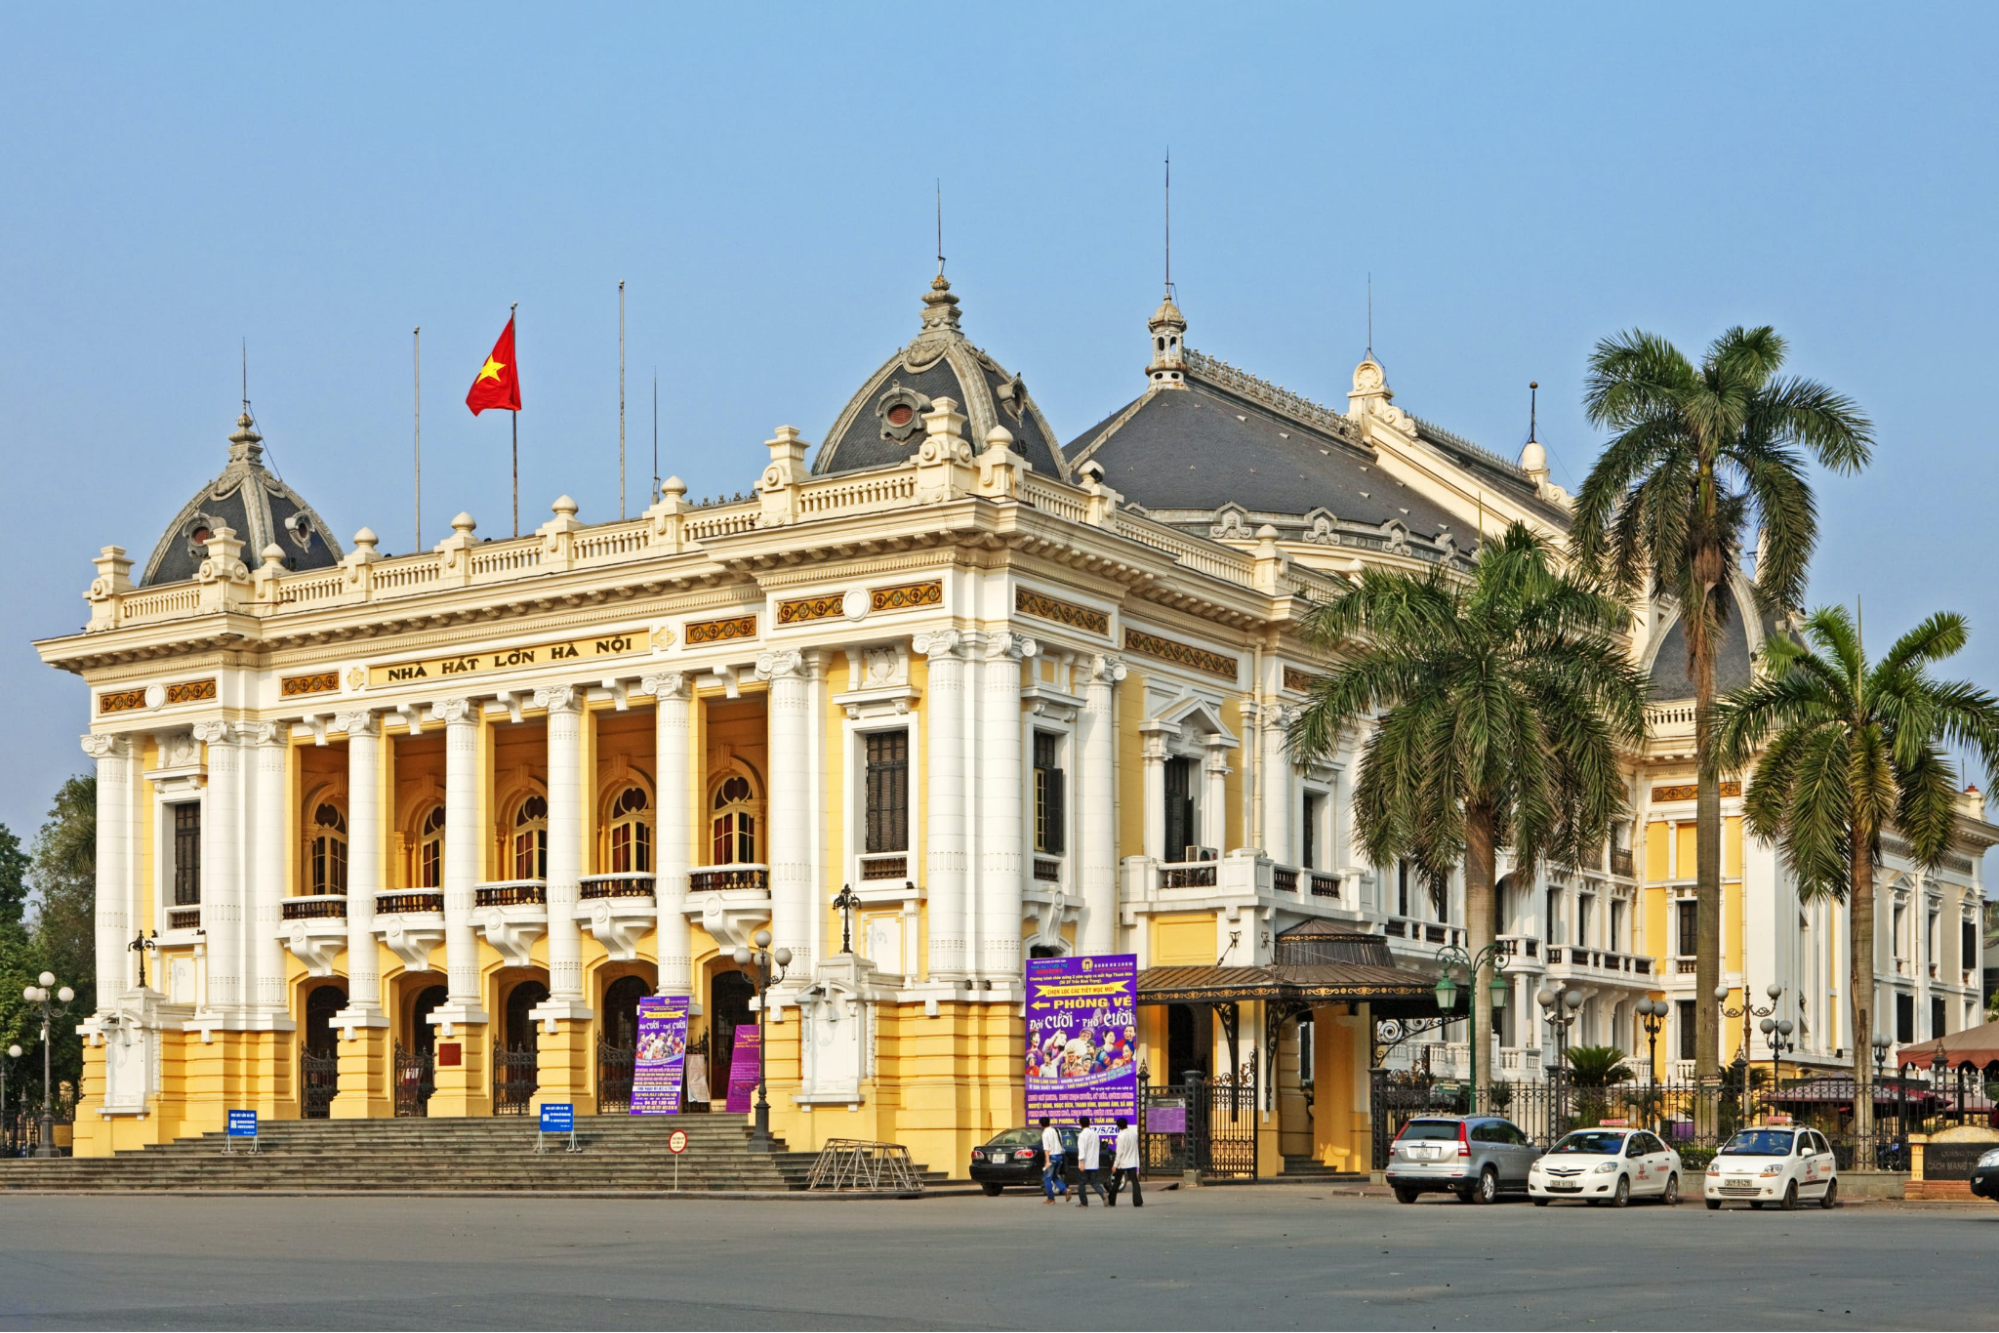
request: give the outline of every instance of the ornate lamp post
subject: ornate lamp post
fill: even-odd
[[[1552,1065],[1548,1066],[1551,1081],[1556,1091],[1555,1120],[1551,1127],[1551,1141],[1560,1134],[1565,1117],[1566,1085],[1566,1053],[1569,1029],[1577,1020],[1584,998],[1579,991],[1563,991],[1558,987],[1543,986],[1535,996],[1543,1011],[1543,1017],[1555,1034],[1556,1057]]]
[[[1727,1003],[1729,988],[1724,985],[1717,985],[1714,994],[1723,1019],[1740,1019],[1742,1026],[1741,1056],[1746,1063],[1751,1039],[1751,1020],[1770,1017],[1774,1014],[1785,989],[1781,984],[1772,982],[1765,990],[1771,1003],[1766,1007],[1758,1008],[1751,1003],[1747,986],[1743,986],[1743,998],[1740,1007],[1730,1008]]]
[[[1759,1027],[1769,1045],[1772,1062],[1771,1093],[1770,1100],[1773,1105],[1779,1084],[1779,1062],[1783,1053],[1796,1049],[1796,1042],[1790,1040],[1794,1025],[1789,1019],[1776,1020],[1766,1016],[1761,1020]]]
[[[854,912],[863,902],[848,884],[843,884],[841,892],[833,898],[831,906],[842,913],[842,954],[852,954],[851,937]]]
[[[1651,1081],[1656,1087],[1657,1079],[1656,1040],[1670,1011],[1668,1004],[1663,1000],[1646,999],[1639,1002],[1636,1009],[1648,1038],[1648,1045]]]
[[[21,1058],[24,1050],[17,1042],[8,1046],[5,1053],[6,1059],[0,1062],[0,1155],[11,1157],[14,1153],[12,1119],[6,1113],[6,1077],[13,1064]]]
[[[63,985],[51,995],[56,979],[53,973],[45,971],[39,975],[39,985],[27,986],[22,994],[28,1003],[39,1008],[41,1016],[41,1036],[44,1055],[44,1088],[39,1140],[35,1153],[37,1157],[51,1158],[59,1156],[54,1141],[54,1120],[51,1060],[51,1038],[54,1021],[66,1014],[74,996],[73,989]]]
[[[737,947],[732,957],[738,966],[750,972],[758,993],[758,1093],[751,1147],[753,1151],[770,1152],[769,1107],[767,1096],[767,1029],[765,1023],[770,988],[784,980],[792,955],[788,948],[769,949],[773,938],[769,929],[760,929],[752,936],[756,948]]]
[[[1468,1014],[1470,1021],[1468,1048],[1470,1094],[1467,1113],[1477,1114],[1478,1076],[1476,1053],[1478,1034],[1478,1007],[1475,982],[1480,968],[1489,964],[1493,969],[1488,988],[1490,1006],[1495,1013],[1505,1007],[1509,987],[1502,970],[1503,963],[1510,951],[1506,945],[1496,942],[1483,947],[1475,956],[1452,945],[1439,951],[1440,974],[1434,988],[1439,1010],[1447,1014],[1455,1009],[1459,985],[1455,973],[1461,968],[1465,977],[1464,988],[1468,993]]]

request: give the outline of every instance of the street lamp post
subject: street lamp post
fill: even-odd
[[[1566,1055],[1569,1028],[1577,1021],[1584,999],[1580,991],[1564,991],[1557,986],[1544,986],[1537,993],[1536,998],[1543,1011],[1543,1017],[1555,1034],[1556,1059],[1548,1068],[1556,1093],[1551,1140],[1559,1136],[1561,1124],[1565,1118],[1566,1082]]]
[[[6,1077],[13,1064],[21,1058],[24,1049],[17,1043],[7,1046],[4,1061],[0,1061],[0,1154],[11,1158],[14,1154],[12,1119],[7,1113],[6,1092]]]
[[[1768,1018],[1776,1012],[1778,1001],[1784,992],[1784,986],[1773,982],[1765,990],[1771,1002],[1768,1007],[1758,1008],[1751,1003],[1749,988],[1744,980],[1742,1002],[1736,1009],[1727,1005],[1728,986],[1717,985],[1714,994],[1723,1020],[1741,1019],[1742,1033],[1736,1064],[1741,1065],[1740,1111],[1746,1120],[1749,1113],[1750,1103],[1749,1075],[1752,1019]]]
[[[1777,1020],[1767,1016],[1761,1019],[1759,1026],[1770,1049],[1772,1062],[1771,1099],[1773,1106],[1779,1083],[1779,1062],[1784,1052],[1796,1049],[1796,1042],[1791,1040],[1793,1025],[1789,1019]]]
[[[1476,1050],[1479,1033],[1476,983],[1480,967],[1492,966],[1492,976],[1488,987],[1490,1007],[1496,1012],[1505,1007],[1509,987],[1501,966],[1511,950],[1505,943],[1495,942],[1480,949],[1475,956],[1456,946],[1446,946],[1438,954],[1441,970],[1435,986],[1435,994],[1439,1009],[1447,1014],[1455,1009],[1458,985],[1454,972],[1461,967],[1465,975],[1464,987],[1468,993],[1467,1007],[1470,1024],[1468,1035],[1469,1086],[1468,1114],[1478,1114],[1477,1096],[1478,1092]]]
[[[65,1014],[74,998],[74,991],[66,985],[51,993],[57,979],[53,973],[45,971],[39,975],[39,984],[25,987],[23,994],[28,1004],[39,1007],[41,1018],[41,1037],[44,1056],[44,1077],[43,1100],[39,1139],[35,1155],[45,1159],[59,1156],[54,1140],[54,1118],[51,1055],[53,1022]]]
[[[767,929],[758,929],[752,938],[756,948],[738,947],[732,957],[739,967],[749,970],[758,992],[758,1093],[751,1147],[753,1151],[767,1152],[771,1150],[767,1093],[767,1028],[765,1024],[771,986],[783,982],[792,958],[791,951],[783,946],[771,951],[772,933]]]
[[[1663,1000],[1640,1000],[1636,1008],[1648,1038],[1648,1045],[1651,1083],[1657,1086],[1656,1040],[1670,1011],[1668,1004]]]

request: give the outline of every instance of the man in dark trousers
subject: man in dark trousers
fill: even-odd
[[[1110,1196],[1101,1177],[1102,1153],[1102,1132],[1094,1126],[1090,1117],[1085,1116],[1080,1119],[1081,1130],[1078,1137],[1077,1164],[1081,1177],[1078,1193],[1078,1205],[1086,1207],[1093,1188],[1109,1204]]]
[[[1139,1172],[1139,1131],[1122,1116],[1115,1121],[1117,1127],[1113,1163],[1113,1177],[1107,1203],[1114,1207],[1121,1187],[1128,1183],[1131,1190],[1133,1207],[1142,1207],[1142,1195]]]

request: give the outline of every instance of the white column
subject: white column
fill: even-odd
[[[440,700],[432,710],[446,728],[446,817],[443,898],[448,982],[447,1017],[432,1013],[433,1022],[485,1023],[481,1001],[477,938],[472,918],[478,873],[479,829],[479,729],[482,724],[479,705],[466,698]]]
[[[1023,867],[1021,661],[1036,655],[1037,647],[1033,639],[1005,632],[988,634],[982,666],[980,706],[980,763],[977,783],[981,826],[979,890],[981,969],[994,982],[1021,975],[1022,895]]]
[[[242,757],[230,722],[212,721],[195,723],[193,736],[206,747],[207,788],[203,804],[201,862],[201,921],[205,936],[206,972],[206,1009],[234,1009],[243,1002],[243,905],[241,869]]]
[[[1151,731],[1142,736],[1143,836],[1144,844],[1139,853],[1165,861],[1176,861],[1183,853],[1181,848],[1165,848],[1165,805],[1164,772],[1167,756],[1165,731]]]
[[[131,840],[126,824],[130,809],[128,756],[132,747],[127,737],[88,734],[81,738],[84,751],[96,762],[95,886],[94,905],[97,1011],[107,1010],[128,987],[130,944],[134,928],[128,910],[127,855]]]
[[[1125,666],[1115,657],[1097,655],[1088,664],[1080,726],[1078,787],[1074,823],[1077,847],[1078,883],[1084,906],[1079,942],[1083,953],[1098,954],[1115,951],[1117,922],[1116,773],[1115,693],[1117,684],[1127,673]]]
[[[1225,779],[1229,771],[1226,750],[1212,738],[1204,750],[1203,771],[1204,784],[1201,803],[1201,843],[1221,854],[1227,853],[1226,824],[1227,813]]]
[[[655,889],[657,908],[658,993],[662,995],[690,995],[692,991],[690,926],[683,910],[689,886],[692,846],[690,819],[691,794],[689,776],[692,692],[686,675],[677,672],[648,675],[642,681],[643,692],[656,696],[655,811]]]
[[[772,946],[789,948],[792,955],[791,974],[805,979],[812,973],[811,915],[814,910],[811,865],[809,741],[810,694],[802,656],[797,650],[776,650],[758,656],[757,675],[768,682],[767,719],[768,803],[766,827],[770,881]]]
[[[258,723],[246,729],[251,761],[249,799],[246,803],[251,822],[251,856],[247,900],[249,926],[246,951],[247,1004],[266,1013],[287,1014],[285,946],[279,935],[282,924],[282,906],[287,887],[287,855],[286,816],[290,788],[288,771],[289,723]]]
[[[379,1014],[381,1006],[378,948],[374,933],[375,895],[386,888],[385,875],[386,846],[380,807],[380,726],[371,710],[343,713],[337,721],[348,737],[348,1014],[359,1017]]]
[[[575,915],[583,869],[583,802],[585,798],[584,765],[583,700],[573,685],[537,689],[534,704],[547,710],[546,724],[548,807],[548,837],[546,893],[550,997],[555,1002],[582,1002],[581,933]]]
[[[958,655],[960,633],[946,629],[915,636],[913,649],[928,658],[924,728],[928,737],[927,768],[926,884],[928,912],[928,974],[931,979],[962,977],[966,970],[966,865],[964,805],[959,798],[967,779],[963,729],[966,665]],[[905,960],[905,972],[915,973],[915,959]]]
[[[1299,806],[1300,799],[1290,758],[1285,748],[1285,725],[1288,714],[1281,706],[1266,706],[1258,721],[1263,747],[1263,783],[1264,787],[1262,845],[1267,855],[1281,864],[1296,864],[1301,858],[1301,848],[1294,845],[1291,818]],[[1334,863],[1333,851],[1327,847],[1322,855],[1328,866]]]

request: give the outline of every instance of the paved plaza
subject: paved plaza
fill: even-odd
[[[1634,1206],[1627,1211],[1425,1202],[1411,1207],[1287,1186],[1152,1191],[1144,1211],[1045,1207],[1029,1196],[935,1198],[916,1202],[561,1199],[10,1195],[0,1218],[0,1323],[13,1328],[1326,1328],[1995,1327],[1999,1295],[1990,1278],[1999,1209],[1874,1205],[1784,1214]]]

